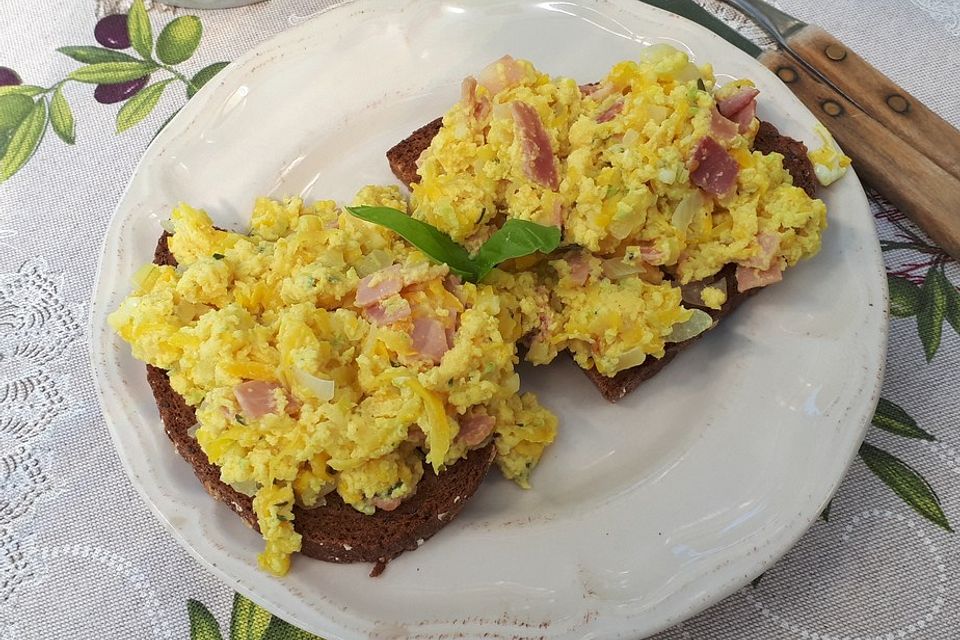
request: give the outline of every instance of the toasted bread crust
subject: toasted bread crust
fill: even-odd
[[[302,536],[302,553],[313,558],[336,563],[364,562],[383,563],[408,550],[414,550],[457,516],[482,482],[494,458],[495,446],[491,443],[469,453],[468,457],[437,475],[427,469],[418,485],[416,495],[405,501],[394,511],[378,511],[368,517],[342,502],[335,493],[329,495],[325,506],[309,509],[294,507],[295,528]],[[195,410],[171,387],[166,371],[147,364],[147,380],[152,389],[165,431],[179,454],[192,466],[197,477],[210,495],[229,506],[253,528],[257,529],[257,521],[250,497],[240,493],[221,481],[219,468],[210,462],[189,430],[196,422]],[[165,232],[158,242],[154,257],[155,264],[175,266],[176,261],[166,245],[169,234]]]
[[[784,155],[784,167],[791,175],[795,185],[805,190],[811,197],[815,197],[818,183],[804,143],[780,134],[772,124],[761,121],[753,148],[766,154],[775,152]],[[607,401],[616,402],[658,373],[681,352],[697,340],[693,339],[680,343],[669,344],[662,359],[649,358],[641,365],[622,371],[611,377],[606,376],[593,369],[583,370]],[[407,138],[396,145],[387,152],[387,158],[393,174],[406,185],[412,185],[420,180],[417,170],[416,161],[427,148],[442,126],[442,118],[438,118],[416,130]],[[755,289],[742,293],[737,290],[734,265],[727,265],[720,273],[727,281],[728,299],[719,311],[704,309],[717,321],[733,312],[744,300],[760,290]]]

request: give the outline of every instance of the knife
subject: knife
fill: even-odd
[[[784,49],[763,50],[691,0],[642,0],[646,3],[685,17],[707,28],[758,60],[774,72],[827,127],[854,162],[855,170],[872,186],[905,213],[954,258],[960,258],[960,133],[908,93],[819,27],[807,24],[757,0],[724,0],[753,19],[779,42]]]

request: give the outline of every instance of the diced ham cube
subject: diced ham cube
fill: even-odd
[[[624,104],[623,100],[618,100],[600,114],[596,119],[597,123],[604,123],[612,120],[623,111]]]
[[[735,187],[739,170],[739,166],[736,161],[723,146],[711,137],[705,137],[696,145],[691,162],[691,172],[690,176],[693,183],[705,191],[715,195],[723,195],[728,193]]]
[[[763,270],[741,266],[737,266],[736,275],[738,291],[743,292],[755,288],[764,287],[782,280],[782,271],[778,263],[765,270]]]
[[[523,168],[526,175],[533,181],[556,191],[559,185],[558,173],[551,141],[549,136],[538,113],[534,107],[522,101],[511,102],[516,134],[520,141],[524,162]]]
[[[429,317],[414,318],[411,336],[414,350],[425,358],[437,364],[441,361],[442,357],[449,349],[449,345],[444,327],[437,319]]]
[[[274,391],[282,387],[277,383],[254,380],[244,382],[235,386],[233,390],[241,409],[246,416],[254,419],[275,412],[277,408]]]
[[[717,108],[722,115],[733,120],[734,115],[754,101],[759,94],[759,90],[753,87],[743,87],[730,96],[717,102]]]
[[[522,84],[526,76],[526,67],[509,55],[505,55],[483,69],[478,75],[479,84],[485,87],[492,96],[506,89]]]
[[[492,432],[496,422],[495,418],[484,413],[474,412],[466,415],[460,419],[460,430],[458,436],[461,441],[469,447],[473,447],[482,443]]]
[[[411,316],[411,308],[408,302],[402,298],[398,301],[385,306],[378,302],[365,307],[363,312],[366,319],[370,322],[379,326],[387,326]]]
[[[403,288],[400,265],[392,265],[361,279],[357,287],[355,303],[358,307],[368,306],[397,293]]]
[[[768,269],[779,250],[780,246],[780,236],[774,233],[766,232],[762,232],[755,237],[760,248],[760,253],[747,260],[739,263],[742,266],[762,270]]]

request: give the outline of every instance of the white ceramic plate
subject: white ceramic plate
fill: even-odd
[[[330,639],[379,637],[608,638],[645,635],[682,620],[752,579],[787,550],[823,509],[860,443],[877,398],[884,361],[887,307],[884,272],[865,195],[853,172],[824,193],[831,215],[821,254],[789,272],[784,283],[763,292],[661,374],[617,405],[606,404],[584,376],[567,363],[523,372],[524,380],[561,419],[560,434],[534,476],[534,489],[524,492],[493,474],[462,516],[419,550],[394,560],[379,579],[368,578],[369,565],[338,566],[298,557],[290,575],[278,581],[255,568],[262,540],[225,507],[210,499],[166,440],[141,366],[106,327],[105,317],[128,291],[131,274],[150,258],[163,220],[178,200],[206,208],[221,225],[243,228],[256,194],[349,198],[362,184],[393,181],[383,152],[458,99],[460,79],[506,52],[532,60],[543,70],[591,82],[618,60],[636,57],[646,43],[669,42],[714,65],[719,76],[753,77],[761,91],[760,116],[814,146],[814,118],[775,77],[751,58],[695,24],[635,1],[519,2],[421,2],[381,0],[349,3],[290,30],[247,53],[196,96],[153,142],[141,162],[107,232],[92,312],[92,358],[105,417],[130,478],[183,545],[229,584],[279,615]]]

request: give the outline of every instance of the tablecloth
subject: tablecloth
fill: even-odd
[[[128,0],[3,1],[0,5],[0,80],[18,77],[29,100],[11,99],[0,88],[0,144],[8,149],[0,166],[0,451],[0,639],[118,638],[136,639],[241,637],[310,638],[241,598],[189,557],[156,521],[125,477],[94,398],[84,329],[100,243],[113,210],[138,159],[157,129],[218,66],[335,1],[277,0],[226,11],[190,12],[147,2],[154,33],[182,16],[198,15],[178,24],[170,57],[190,57],[171,65],[174,81],[162,92],[144,90],[122,103],[100,104],[91,84],[63,80],[92,59],[89,50],[57,48],[97,45],[98,11],[125,9]],[[960,537],[951,530],[960,524],[960,308],[960,268],[881,197],[870,195],[889,275],[892,314],[886,379],[874,426],[828,511],[784,558],[756,582],[694,618],[658,636],[662,640],[697,639],[935,639],[960,637]],[[955,125],[960,125],[960,3],[956,0],[832,0],[780,0],[779,6],[803,19],[821,24]],[[714,0],[699,1],[761,44],[769,44],[760,31]],[[32,154],[34,137],[43,137]]]

